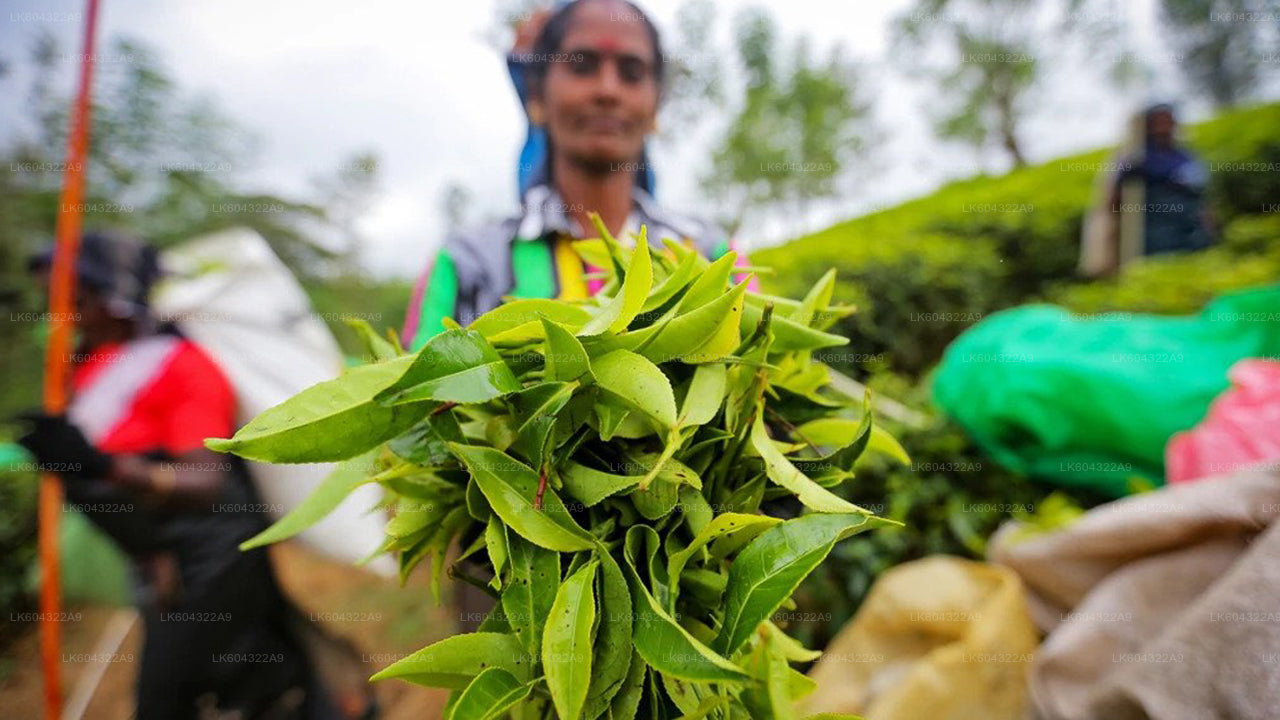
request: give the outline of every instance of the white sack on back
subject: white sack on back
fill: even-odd
[[[328,327],[314,314],[303,288],[262,237],[251,229],[236,228],[197,238],[164,251],[161,260],[167,275],[158,287],[152,302],[159,318],[175,321],[179,329],[208,353],[225,373],[237,394],[237,426],[314,384],[337,377],[343,366],[342,355]],[[360,561],[375,551],[385,539],[382,514],[370,511],[381,498],[376,485],[360,486],[331,514],[298,536],[307,547],[346,563]],[[249,462],[250,473],[262,499],[275,519],[300,503],[334,470],[334,464],[275,465]],[[384,576],[395,574],[393,559],[383,555],[365,566]]]

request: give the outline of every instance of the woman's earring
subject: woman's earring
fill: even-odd
[[[530,121],[533,125],[541,127],[544,123],[544,114],[540,105],[531,105],[528,109],[528,114]]]

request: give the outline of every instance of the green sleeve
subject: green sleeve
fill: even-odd
[[[447,252],[441,250],[437,254],[432,268],[420,295],[420,302],[417,321],[412,338],[406,338],[408,349],[416,351],[432,337],[444,329],[442,322],[443,318],[454,316],[458,282],[454,264]]]

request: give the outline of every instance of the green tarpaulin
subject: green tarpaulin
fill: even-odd
[[[1280,358],[1280,285],[1224,295],[1191,317],[1125,316],[1077,317],[1058,307],[1037,305],[1000,312],[963,333],[947,350],[935,377],[933,392],[937,404],[960,423],[993,458],[1012,469],[1059,484],[1092,487],[1116,497],[1129,493],[1135,478],[1163,485],[1163,447],[1174,433],[1190,428],[1204,416],[1211,401],[1228,386],[1227,371],[1236,361],[1248,357]]]

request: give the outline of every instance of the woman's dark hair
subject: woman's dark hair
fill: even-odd
[[[578,6],[590,0],[573,0],[560,6],[547,20],[533,44],[532,53],[534,60],[527,67],[527,80],[532,95],[540,96],[550,65],[550,59],[562,51],[562,45],[572,22],[573,16]],[[654,53],[653,74],[660,90],[663,86],[665,74],[665,58],[658,29],[646,13],[637,6],[627,0],[617,0],[630,9],[643,23],[649,35]]]

